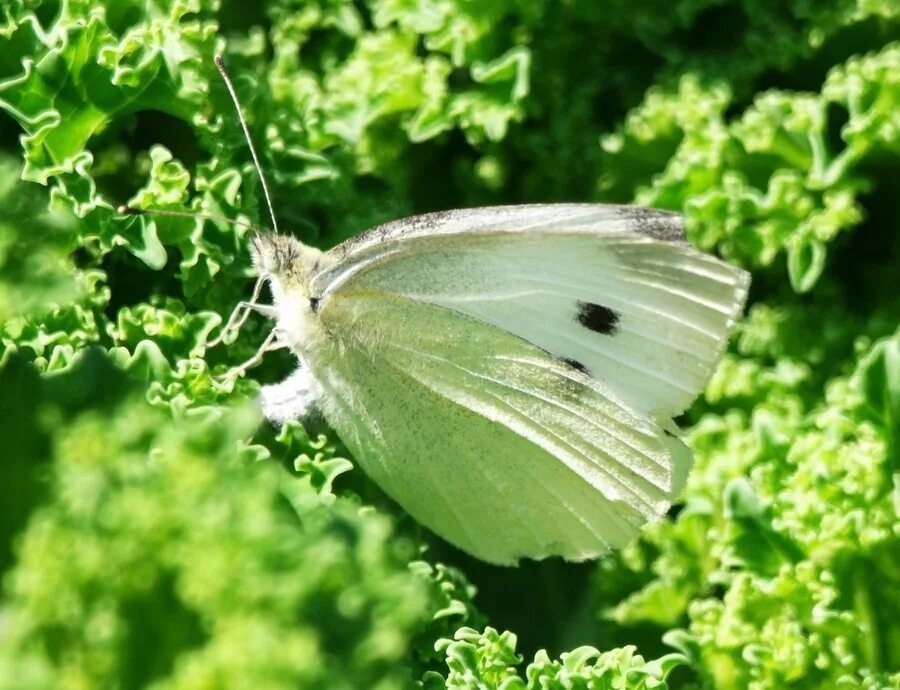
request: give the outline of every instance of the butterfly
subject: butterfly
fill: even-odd
[[[629,543],[644,523],[661,518],[683,488],[693,459],[672,422],[699,394],[716,366],[746,300],[750,274],[687,244],[680,215],[660,210],[605,204],[545,204],[463,209],[412,217],[377,227],[324,252],[278,231],[265,180],[235,94],[219,58],[217,64],[234,101],[256,166],[275,231],[254,233],[250,253],[259,276],[252,300],[239,306],[217,340],[228,336],[255,310],[275,320],[268,339],[241,372],[271,349],[290,348],[300,362],[297,371],[282,383],[261,387],[263,414],[276,423],[320,413],[370,477],[415,519],[449,542],[482,560],[501,565],[556,555],[580,562]],[[257,303],[264,282],[271,287],[272,305]]]
[[[650,209],[597,204],[554,204],[477,208],[417,216],[378,226],[324,253],[282,234],[258,234],[252,241],[253,263],[273,292],[274,344],[292,349],[301,363],[296,373],[282,383],[261,388],[263,413],[275,423],[303,417],[317,408],[370,477],[416,520],[459,548],[485,561],[502,564],[556,555],[572,560],[590,559],[627,543],[645,522],[661,518],[684,485],[693,457],[676,434],[672,418],[686,409],[708,381],[744,303],[749,283],[748,273],[692,248],[685,240],[679,215]]]

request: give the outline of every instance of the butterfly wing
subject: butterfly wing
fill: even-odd
[[[690,464],[690,453],[662,428],[695,397],[707,379],[746,296],[747,274],[690,248],[683,240],[677,215],[622,207],[568,205],[474,209],[408,219],[377,228],[331,251],[331,266],[315,277],[312,287],[325,337],[306,356],[323,391],[322,412],[369,474],[418,521],[483,560],[509,564],[524,556],[561,555],[578,561],[627,542],[643,522],[659,517],[679,492]]]
[[[711,256],[698,252],[684,242],[679,215],[645,209],[600,205],[542,205],[463,210],[406,219],[377,228],[333,250],[337,263],[316,278],[313,287],[324,303],[343,292],[374,290],[451,309],[508,331],[583,370],[604,385],[607,393],[637,413],[669,418],[681,413],[694,400],[709,378],[745,300],[750,275]]]
[[[323,393],[322,411],[366,472],[417,520],[462,549],[486,561],[510,565],[522,557],[560,556],[580,561],[626,543],[643,523],[663,514],[680,488],[690,463],[688,450],[656,425],[606,397],[595,380],[511,333],[450,309],[378,292],[360,292],[335,298],[323,320],[327,327],[346,334],[315,351],[309,362]]]

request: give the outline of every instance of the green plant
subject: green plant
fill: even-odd
[[[656,2],[385,0],[152,1],[10,0],[0,13],[0,359],[0,436],[4,443],[0,508],[0,688],[136,688],[329,687],[638,688],[900,688],[900,449],[900,237],[896,223],[900,140],[900,11],[891,0],[837,0],[832,3],[678,0],[662,11]],[[259,385],[247,377],[231,384],[213,376],[249,356],[264,336],[265,323],[253,321],[233,346],[208,351],[203,343],[251,285],[244,226],[179,218],[120,217],[118,204],[187,210],[265,223],[244,139],[210,58],[224,51],[270,178],[281,225],[311,243],[326,248],[374,223],[417,212],[475,204],[562,200],[634,202],[684,211],[690,242],[753,271],[751,306],[714,378],[682,422],[697,460],[678,511],[590,570],[557,563],[500,571],[466,560],[417,528],[360,473],[329,434],[291,424],[276,434],[248,406]],[[284,375],[293,363],[275,355],[253,374],[265,382]],[[523,598],[548,603],[510,632]],[[512,595],[478,598],[499,580]]]

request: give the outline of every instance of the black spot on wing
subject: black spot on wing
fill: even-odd
[[[594,303],[582,302],[578,302],[579,309],[577,316],[579,323],[589,330],[605,335],[615,335],[619,321],[619,314],[610,308]]]
[[[570,367],[578,371],[587,375],[590,375],[588,370],[586,366],[580,362],[573,359],[567,358],[562,358],[563,362]]]
[[[319,306],[320,302],[320,298],[316,297],[312,297],[309,299],[309,303],[312,313],[318,313]]]

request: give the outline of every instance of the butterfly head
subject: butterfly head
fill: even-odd
[[[306,291],[311,279],[322,267],[324,254],[316,248],[307,246],[292,236],[275,233],[254,234],[250,245],[253,264],[259,273],[267,277],[286,291]]]
[[[253,236],[250,247],[253,264],[259,274],[269,282],[277,313],[278,328],[284,340],[296,349],[303,350],[305,345],[316,333],[316,313],[317,295],[312,295],[310,286],[313,278],[329,263],[329,256],[316,248],[308,246],[291,236],[275,233],[262,233]]]

